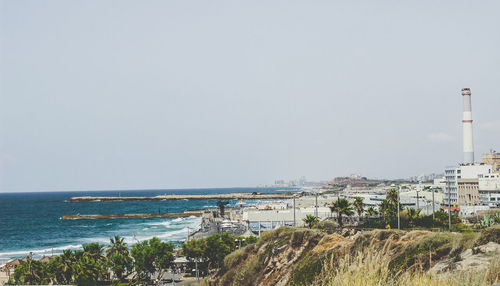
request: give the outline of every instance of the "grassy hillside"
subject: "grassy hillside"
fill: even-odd
[[[258,243],[250,245],[232,253],[225,258],[223,267],[209,278],[203,281],[203,285],[490,285],[499,281],[500,269],[500,227],[487,228],[481,233],[459,233],[416,231],[411,232],[378,230],[366,232],[349,237],[344,237],[337,234],[328,234],[315,230],[283,227],[276,230],[263,233]]]

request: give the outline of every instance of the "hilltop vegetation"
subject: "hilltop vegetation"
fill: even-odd
[[[202,281],[206,285],[490,285],[499,281],[500,269],[500,246],[498,242],[500,235],[500,227],[485,228],[481,233],[448,233],[448,232],[377,230],[357,234],[351,237],[345,237],[338,234],[327,234],[316,229],[288,228],[284,227],[264,233],[257,243],[249,245],[226,256],[222,267],[211,277]]]

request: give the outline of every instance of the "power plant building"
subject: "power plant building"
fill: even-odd
[[[489,154],[484,154],[482,157],[482,159],[483,163],[488,164],[493,166],[493,171],[496,173],[500,173],[500,153],[497,152],[493,150],[491,150]]]
[[[448,167],[445,170],[445,179],[446,183],[444,205],[466,206],[480,205],[500,206],[500,154],[494,151],[489,154],[482,155],[483,163],[474,163],[474,152],[472,130],[471,90],[467,88],[462,89],[463,105],[463,118],[462,122],[463,128],[463,163],[458,166]]]
[[[492,174],[492,166],[484,164],[469,164],[467,165],[462,165],[455,167],[449,167],[445,169],[446,186],[445,195],[445,199],[444,201],[447,206],[448,202],[448,191],[450,194],[450,205],[475,205],[479,203],[479,179],[484,177],[487,174]]]

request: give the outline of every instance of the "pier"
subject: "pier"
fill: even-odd
[[[201,195],[162,195],[151,197],[95,197],[91,196],[77,197],[68,198],[68,202],[81,202],[104,201],[146,201],[189,200],[229,200],[252,199],[256,200],[263,199],[292,199],[293,195],[288,194],[276,193],[265,194],[261,193],[232,193],[228,194],[223,194]]]
[[[140,214],[91,214],[63,215],[61,219],[105,219],[126,218],[171,218],[184,217],[188,217],[192,216],[201,217],[203,213],[200,211],[197,212],[193,211],[181,213],[172,213],[156,214],[152,213]]]

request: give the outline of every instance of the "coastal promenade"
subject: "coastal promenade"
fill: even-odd
[[[162,195],[151,197],[97,197],[89,196],[77,197],[73,197],[67,200],[69,202],[79,202],[102,201],[151,201],[174,200],[227,200],[250,199],[292,199],[294,195],[277,193],[270,194],[256,193],[232,193],[228,194],[222,194],[200,195]]]

